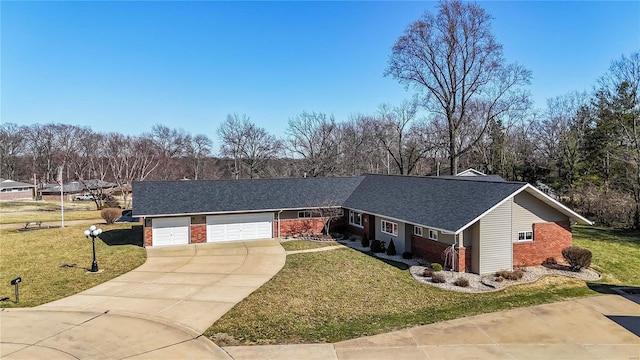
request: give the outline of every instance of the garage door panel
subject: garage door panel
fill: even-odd
[[[272,238],[273,213],[258,213],[256,214],[243,214],[223,215],[207,216],[207,242],[213,242],[248,240],[262,238]]]
[[[189,242],[189,237],[190,217],[182,217],[180,218],[152,219],[152,236],[153,246],[162,246],[169,245],[188,244]]]

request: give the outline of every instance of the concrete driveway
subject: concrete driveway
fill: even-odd
[[[200,334],[235,305],[275,275],[285,265],[286,253],[277,240],[256,240],[244,242],[201,244],[147,249],[148,260],[135,270],[78,294],[30,309],[4,309],[0,313],[0,358],[60,358],[65,354],[78,358],[127,358],[133,356],[153,358],[229,358],[218,347]]]

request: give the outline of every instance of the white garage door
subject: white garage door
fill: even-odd
[[[207,242],[215,242],[269,238],[273,238],[273,232],[272,228],[273,218],[273,213],[258,213],[256,214],[218,215],[207,217]]]
[[[164,219],[162,218],[152,219],[152,236],[153,246],[175,245],[182,244],[189,244],[189,237],[190,217],[181,217],[179,218],[168,218]]]

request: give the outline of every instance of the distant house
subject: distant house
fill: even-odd
[[[34,194],[35,185],[32,184],[5,179],[0,178],[0,201],[17,200],[28,200],[34,198]]]
[[[328,205],[343,211],[341,219],[333,222],[335,228],[386,242],[393,240],[398,253],[409,251],[430,261],[442,262],[442,253],[448,248],[455,250],[456,258],[452,265],[455,270],[483,274],[520,265],[538,265],[548,257],[561,257],[561,249],[572,244],[571,223],[592,224],[588,220],[527,183],[511,182],[486,176],[432,177],[367,174],[359,177],[262,179],[212,181],[183,181],[135,182],[132,187],[136,197],[133,207],[133,216],[144,217],[144,246],[164,246],[193,243],[234,241],[291,236],[304,232],[320,232],[324,224],[317,211]]]
[[[113,188],[117,185],[113,183],[95,179],[81,181],[83,182],[75,181],[63,184],[62,189],[64,193],[65,200],[73,200],[76,195],[84,194],[89,191],[96,192],[94,191],[101,192]],[[41,189],[38,191],[41,199],[48,200],[59,200],[60,196],[61,188],[59,184],[43,184]]]

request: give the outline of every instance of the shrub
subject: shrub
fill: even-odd
[[[517,269],[518,270],[511,271],[503,270],[499,271],[494,274],[495,277],[502,277],[503,279],[510,280],[519,280],[523,277],[524,273],[524,271]]]
[[[430,277],[432,276],[434,272],[433,269],[429,268],[425,268],[423,271],[422,276],[425,277]]]
[[[367,235],[368,234],[364,234],[361,239],[361,243],[362,247],[368,247],[370,246],[370,242]]]
[[[107,208],[120,208],[119,203],[116,199],[111,198],[104,201],[104,207]]]
[[[121,210],[116,208],[106,208],[101,211],[101,216],[105,221],[108,224],[113,224],[121,215]]]
[[[385,243],[379,240],[372,240],[370,243],[370,248],[373,253],[381,253],[385,252]]]
[[[456,286],[463,287],[468,287],[469,285],[469,280],[465,278],[461,277],[460,277],[456,279],[454,283]]]
[[[433,273],[431,277],[431,281],[434,283],[445,283],[446,281],[446,280],[443,274]]]
[[[392,239],[391,239],[388,247],[386,251],[386,254],[392,256],[396,255],[396,249]]]
[[[504,279],[502,276],[498,276],[493,279],[497,282],[501,282],[505,280]]]
[[[440,271],[442,271],[443,268],[441,264],[437,263],[432,263],[431,266],[432,269],[437,272]]]
[[[547,257],[542,263],[543,266],[550,266],[557,265],[557,262],[555,258],[553,257]]]
[[[403,251],[402,258],[405,259],[411,259],[413,258],[413,254],[411,252],[405,251],[404,253]]]
[[[576,247],[571,246],[563,249],[562,254],[564,258],[569,264],[571,271],[578,272],[583,268],[587,268],[591,265],[592,253],[587,249]]]

